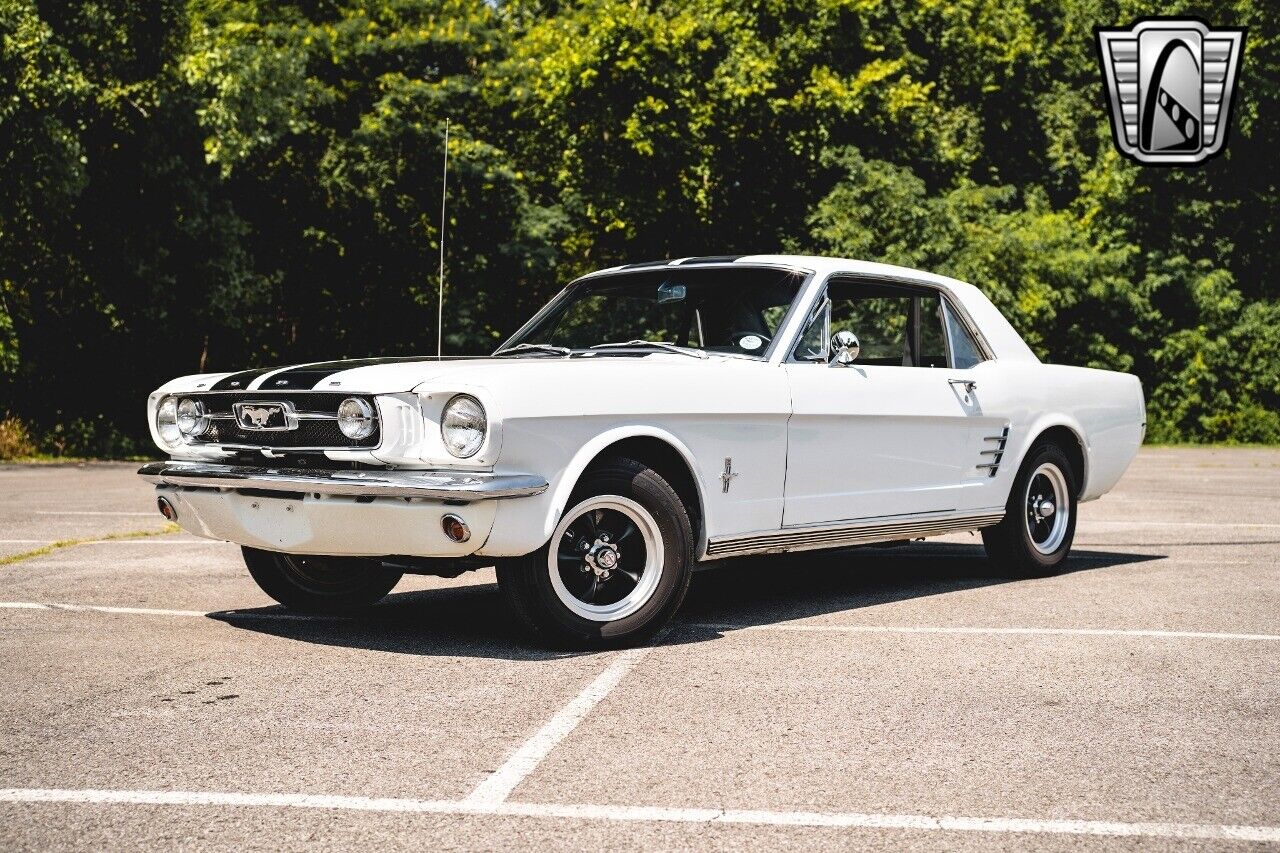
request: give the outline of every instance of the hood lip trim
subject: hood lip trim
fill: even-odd
[[[189,391],[172,391],[154,392],[166,396],[199,396],[215,394],[258,394],[269,395],[310,394],[328,394],[352,396],[368,396],[373,392],[361,391],[350,391],[315,389],[282,389],[276,390],[264,389],[252,390],[246,389],[224,390],[212,390],[198,389]]]

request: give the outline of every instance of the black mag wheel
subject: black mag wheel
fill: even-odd
[[[384,568],[380,560],[361,558],[286,554],[245,547],[242,552],[250,574],[265,593],[286,607],[304,612],[334,614],[349,614],[368,608],[384,597],[400,581],[401,573]]]
[[[552,537],[555,548],[548,548],[548,577],[559,599],[570,611],[588,620],[607,622],[628,616],[643,607],[656,591],[664,568],[664,555],[658,523],[643,506],[628,497],[602,495],[589,498],[573,507],[563,518]]]
[[[677,610],[688,588],[695,548],[688,511],[674,489],[658,472],[635,460],[616,457],[588,471],[578,485],[548,544],[535,553],[497,563],[498,583],[518,617],[537,638],[555,645],[582,648],[625,645],[643,641],[663,626]]]

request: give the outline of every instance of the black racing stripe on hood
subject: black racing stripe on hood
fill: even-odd
[[[285,370],[270,379],[260,390],[264,391],[283,390],[316,389],[327,379],[337,373],[361,367],[382,364],[428,360],[420,356],[408,356],[406,357],[386,357],[346,360],[303,365]]]
[[[208,390],[213,391],[238,391],[245,390],[250,384],[254,380],[277,369],[275,366],[244,371],[231,374],[213,384]]]

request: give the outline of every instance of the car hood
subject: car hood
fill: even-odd
[[[693,376],[713,376],[727,368],[732,371],[763,366],[761,361],[711,355],[704,359],[669,353],[658,352],[642,354],[612,354],[571,358],[541,357],[469,358],[444,360],[413,358],[367,359],[304,364],[285,368],[270,368],[228,373],[194,375],[175,380],[158,390],[169,393],[216,391],[322,391],[379,394],[449,389],[484,388],[501,395],[505,390],[536,391],[539,386],[562,388],[568,383],[611,384],[658,381],[659,376],[682,382]]]

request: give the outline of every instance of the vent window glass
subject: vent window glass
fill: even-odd
[[[948,305],[944,302],[942,308],[948,336],[951,346],[952,366],[958,369],[969,369],[985,360],[975,341],[964,324],[959,319]]]

